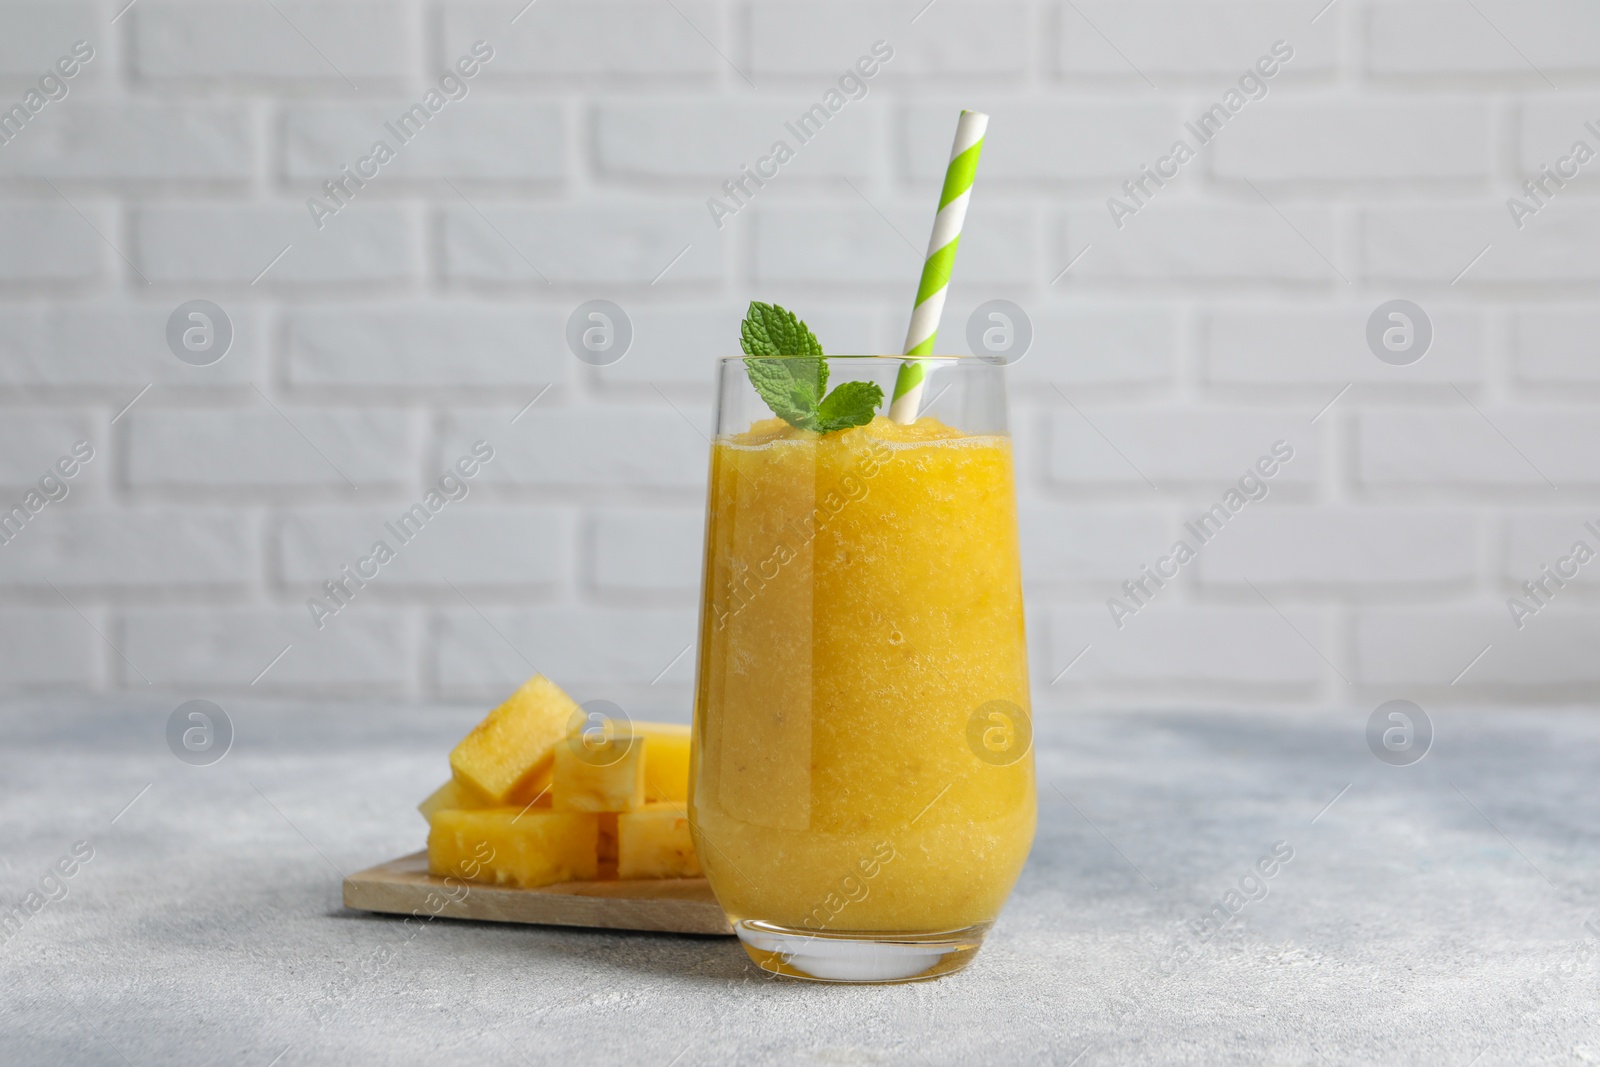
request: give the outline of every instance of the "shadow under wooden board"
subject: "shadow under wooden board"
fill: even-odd
[[[423,850],[350,875],[343,882],[344,905],[353,909],[403,915],[421,914],[458,919],[708,935],[732,935],[732,930],[705,879],[649,879],[569,882],[531,889],[446,880],[429,874],[427,853]]]

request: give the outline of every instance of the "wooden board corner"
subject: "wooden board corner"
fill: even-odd
[[[343,898],[346,908],[390,914],[430,916],[470,920],[721,936],[734,934],[706,879],[647,879],[571,882],[530,889],[446,880],[429,873],[426,851],[420,851],[352,874],[343,881]]]

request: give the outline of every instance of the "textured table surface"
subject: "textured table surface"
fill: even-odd
[[[523,1064],[862,1063],[1524,1064],[1600,1062],[1600,842],[1596,829],[1600,720],[1585,712],[1434,712],[1434,748],[1415,766],[1387,766],[1367,750],[1365,711],[1313,720],[1258,714],[1071,715],[1039,723],[1040,829],[1031,859],[1001,920],[972,968],[936,983],[845,988],[764,979],[733,941],[434,921],[408,936],[397,921],[342,910],[338,875],[419,847],[425,830],[411,805],[443,776],[447,748],[477,717],[473,709],[228,705],[237,736],[227,757],[208,768],[180,764],[163,738],[172,703],[39,703],[0,711],[0,903],[12,908],[81,840],[94,853],[15,934],[0,933],[0,1060],[7,1064]],[[1194,927],[1244,881],[1234,916],[1218,931]],[[1293,856],[1258,884],[1246,876],[1274,847]]]

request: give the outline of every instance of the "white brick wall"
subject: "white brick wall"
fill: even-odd
[[[253,515],[235,510],[163,508],[159,510],[77,508],[59,515],[45,513],[36,520],[42,529],[26,528],[0,555],[0,586],[48,588],[47,580],[63,588],[178,594],[189,590],[213,588],[243,591],[259,586],[261,548]]]
[[[1213,83],[1204,76],[1236,76],[1279,38],[1292,41],[1295,51],[1291,74],[1327,77],[1335,71],[1340,34],[1336,24],[1348,12],[1328,11],[1313,28],[1307,24],[1318,12],[1268,0],[1196,2],[1162,2],[1158,0],[1083,0],[1061,9],[1057,50],[1060,72],[1078,79],[1112,77],[1137,80],[1140,72],[1160,83],[1181,78],[1209,88]]]
[[[242,105],[91,99],[87,85],[82,90],[45,107],[0,154],[0,177],[97,183],[96,193],[146,182],[247,182],[259,166],[248,112]],[[43,74],[58,55],[40,55],[37,70]],[[57,52],[64,55],[72,42],[65,42]],[[110,63],[109,58],[101,55],[93,63]]]
[[[1425,182],[1487,178],[1490,162],[1488,150],[1489,107],[1485,101],[1418,101],[1388,98],[1361,100],[1332,96],[1318,99],[1280,100],[1231,136],[1218,136],[1211,172],[1220,179],[1284,182]]]
[[[322,233],[300,234],[310,215],[302,206],[207,205],[139,209],[133,217],[134,263],[152,285],[167,284],[249,286],[288,244],[288,250],[260,283],[272,286],[365,283],[404,284],[417,276],[416,227],[403,209],[357,205],[339,214]],[[297,241],[282,237],[285,233],[301,238]]]
[[[80,38],[97,56],[0,151],[0,502],[10,505],[79,439],[97,455],[0,555],[0,691],[159,689],[186,696],[341,694],[484,699],[539,667],[583,697],[606,696],[643,715],[688,712],[714,357],[735,353],[739,313],[752,297],[796,307],[834,352],[893,352],[903,329],[957,108],[989,110],[992,127],[943,326],[942,348],[963,353],[966,315],[998,296],[1023,304],[1035,325],[1034,349],[1010,372],[1036,698],[1040,705],[1374,705],[1384,699],[1576,701],[1600,693],[1600,562],[1518,630],[1504,600],[1600,522],[1600,161],[1516,226],[1505,199],[1600,123],[1600,16],[1581,3],[1211,0],[822,1],[776,0],[278,0],[0,0],[0,108],[9,108]],[[1181,575],[1119,629],[1104,605],[1279,438],[1297,454]],[[437,518],[320,630],[304,604],[480,439],[496,454]],[[704,205],[880,39],[895,52],[853,101],[721,230]],[[481,38],[495,57],[320,230],[305,204]],[[1106,205],[1281,38],[1295,54],[1205,149],[1118,227]],[[566,316],[593,297],[623,304],[636,335],[621,363],[590,368],[566,350]],[[207,368],[177,361],[164,340],[168,314],[195,297],[221,303],[235,327],[229,355]],[[1379,362],[1365,342],[1368,316],[1397,296],[1421,303],[1434,327],[1430,352],[1410,367]]]
[[[1069,209],[1053,261],[1065,265],[1088,245],[1094,246],[1073,270],[1074,280],[1115,283],[1137,291],[1142,284],[1193,284],[1294,282],[1324,286],[1337,279],[1334,239],[1335,216],[1328,208],[1291,205],[1284,214],[1260,202],[1200,204],[1191,196],[1179,201],[1174,191],[1169,199],[1157,199],[1117,230],[1103,205]],[[1197,177],[1180,172],[1179,182]]]
[[[91,203],[81,219],[71,208],[63,204],[18,197],[16,202],[0,208],[0,280],[16,295],[52,284],[99,280],[105,273],[105,249],[94,234],[95,228],[103,231],[109,227],[109,214]]]
[[[423,311],[408,303],[365,305],[348,302],[298,310],[287,316],[284,340],[287,380],[297,388],[340,387],[361,391],[372,389],[407,390],[411,395],[425,397],[441,389],[498,391],[510,387],[525,390],[547,383],[564,383],[573,361],[563,342],[564,318],[553,312],[463,301],[440,302]]]
[[[1218,301],[1204,318],[1203,356],[1208,383],[1262,392],[1269,388],[1297,386],[1296,394],[1319,405],[1345,384],[1352,382],[1420,393],[1425,386],[1429,395],[1454,396],[1449,384],[1480,383],[1484,377],[1485,321],[1480,311],[1438,303],[1429,309],[1434,337],[1429,355],[1410,367],[1398,368],[1373,358],[1367,350],[1353,351],[1348,338],[1364,335],[1366,321],[1372,310],[1369,305],[1287,304],[1244,306],[1226,304]]]
[[[271,3],[243,1],[226,4],[145,0],[140,17],[132,20],[130,48],[134,75],[141,80],[342,83],[340,73],[359,84],[380,79],[399,81],[412,72],[418,57],[415,44],[417,29],[402,3],[345,2],[335,5],[283,1],[281,16]],[[318,54],[318,49],[338,56],[336,72]],[[299,36],[294,27],[305,27],[315,46]]]
[[[448,283],[471,285],[512,282],[571,285],[655,290],[651,283],[659,278],[665,294],[694,284],[704,288],[724,281],[724,255],[713,237],[706,210],[699,204],[648,205],[631,196],[620,202],[598,202],[592,196],[581,203],[561,206],[522,207],[490,202],[472,206],[446,206],[441,213],[442,238],[441,269]]]
[[[703,513],[697,510],[633,509],[608,509],[597,511],[588,541],[592,554],[590,578],[596,591],[621,594],[651,591],[676,594],[695,594],[700,576],[700,561],[704,522]]]
[[[478,39],[494,40],[498,53],[486,77],[540,83],[545,89],[577,77],[591,87],[612,83],[647,90],[660,81],[714,82],[727,69],[716,51],[730,51],[730,34],[724,12],[717,4],[685,0],[669,5],[611,0],[541,0],[546,18],[534,19],[527,12],[509,24],[520,8],[492,0],[463,0],[441,5],[443,30],[435,52],[453,59]]]
[[[372,195],[393,186],[444,178],[477,182],[557,182],[564,174],[561,109],[554,104],[518,104],[487,98],[485,94],[469,92],[467,97],[448,106],[372,180]],[[284,109],[284,176],[314,192],[343,164],[352,163],[384,134],[384,123],[394,121],[414,103],[419,93],[410,98],[395,96],[378,103],[291,106]]]
[[[262,316],[252,307],[230,314],[235,331],[231,351],[225,360],[209,368],[197,368],[174,359],[165,341],[165,324],[171,309],[151,304],[106,299],[86,305],[58,304],[51,306],[16,303],[0,307],[0,386],[37,391],[53,387],[72,391],[63,395],[101,399],[122,406],[144,386],[153,383],[182,392],[222,392],[246,389],[251,380],[264,378],[265,361],[259,323]]]
[[[1376,75],[1516,75],[1523,84],[1543,83],[1543,75],[1564,74],[1582,76],[1592,73],[1593,58],[1600,45],[1600,13],[1588,5],[1564,3],[1559,0],[1474,0],[1480,10],[1446,1],[1442,2],[1377,3],[1367,13],[1367,68]]]
[[[1003,0],[937,4],[919,16],[919,8],[881,0],[816,0],[803,4],[755,2],[742,9],[747,29],[746,56],[749,75],[758,81],[769,76],[797,80],[809,75],[826,78],[852,65],[876,38],[887,40],[896,54],[883,73],[891,77],[946,80],[950,78],[1017,81],[1026,76],[1030,35],[1040,23],[1026,4]]]

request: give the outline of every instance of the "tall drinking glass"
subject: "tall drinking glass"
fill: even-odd
[[[776,419],[748,381],[746,358],[723,359],[719,370],[716,436],[712,446],[689,807],[696,848],[710,883],[752,959],[770,972],[825,981],[905,981],[948,973],[969,963],[999,912],[1027,857],[1035,829],[1036,801],[1013,468],[1002,363],[983,358],[929,358],[922,415],[906,426],[880,415],[866,425],[820,435]],[[873,357],[827,357],[831,383],[871,379],[889,393],[900,361]]]

